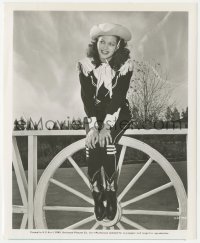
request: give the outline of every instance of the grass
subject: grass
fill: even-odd
[[[126,195],[122,200],[125,201],[142,194],[152,189],[169,182],[169,179],[163,170],[157,163],[150,164],[150,166]],[[141,200],[126,207],[128,209],[133,209],[162,210],[177,211],[178,203],[174,188],[172,187],[158,193],[145,199]],[[46,205],[73,206],[90,206],[88,203],[53,184],[50,184],[47,192]],[[92,213],[48,211],[46,214],[47,223],[49,229],[62,229],[91,215]],[[161,216],[131,215],[125,215],[130,219],[143,226],[149,229],[158,229],[156,230],[165,229],[177,229],[178,220],[175,217]],[[72,168],[59,168],[54,175],[54,178],[68,185],[90,197],[91,197],[91,194],[87,187],[75,170]],[[123,165],[119,182],[118,195],[128,183],[141,168],[143,164],[129,164],[124,166]],[[171,163],[179,175],[187,191],[187,162],[174,162]],[[22,204],[15,176],[13,173],[13,204],[19,205]],[[20,227],[22,215],[18,214],[13,214],[13,228],[16,229]],[[95,222],[94,221],[84,225],[79,229],[90,229]],[[39,178],[44,170],[38,170],[38,176]],[[126,229],[134,229],[123,223],[122,223]],[[86,174],[86,167],[82,167],[83,172]]]

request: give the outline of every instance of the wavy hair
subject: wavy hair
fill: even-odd
[[[124,64],[126,60],[130,58],[130,51],[127,47],[127,43],[122,39],[117,36],[117,43],[120,40],[119,48],[116,50],[111,59],[109,62],[110,65],[113,70],[118,71],[120,67]],[[87,57],[93,58],[93,63],[95,66],[99,66],[101,63],[101,61],[99,57],[97,46],[98,38],[97,38],[88,45],[87,52]]]

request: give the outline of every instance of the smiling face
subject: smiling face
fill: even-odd
[[[103,62],[110,61],[114,53],[117,49],[117,37],[113,36],[101,36],[98,38],[97,45],[98,53],[101,61]]]

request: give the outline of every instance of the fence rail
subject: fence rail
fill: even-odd
[[[72,136],[76,136],[83,135],[83,137],[86,133],[85,130],[24,130],[22,131],[13,131],[13,136],[67,136],[65,135]],[[178,129],[127,129],[125,133],[125,135],[180,135],[182,134],[183,135],[188,133],[188,129],[182,128]]]

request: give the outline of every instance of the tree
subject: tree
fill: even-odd
[[[38,125],[35,121],[34,126],[34,130],[38,130]]]
[[[57,122],[54,122],[54,124],[52,130],[59,130],[59,128]]]
[[[180,119],[180,113],[176,107],[175,107],[172,113],[172,121],[175,121]]]
[[[27,120],[27,125],[26,130],[33,130],[32,126],[31,125],[31,121],[29,120]]]
[[[140,123],[146,123],[148,122],[153,123],[161,119],[165,118],[166,109],[172,105],[171,97],[171,93],[172,87],[170,87],[166,74],[166,78],[161,78],[162,74],[160,64],[156,64],[152,65],[143,61],[139,62],[134,60],[134,70],[128,94],[128,99],[130,104],[131,112],[134,119],[135,111],[137,108],[137,118]]]
[[[63,130],[67,130],[66,122],[64,121],[62,121],[58,124],[60,125],[60,129]]]
[[[166,110],[165,117],[166,121],[171,121],[172,119],[172,111],[170,107],[167,107],[167,112]]]
[[[14,130],[16,131],[17,130],[21,130],[20,127],[19,123],[17,119],[15,119],[14,124]]]
[[[74,118],[72,119],[71,128],[73,130],[78,130],[82,128],[82,123],[81,118],[76,119]]]
[[[184,120],[188,120],[188,108],[187,106],[185,112],[183,108],[181,115],[181,116]]]
[[[21,130],[25,130],[26,124],[26,122],[22,116],[19,121],[20,129]]]

